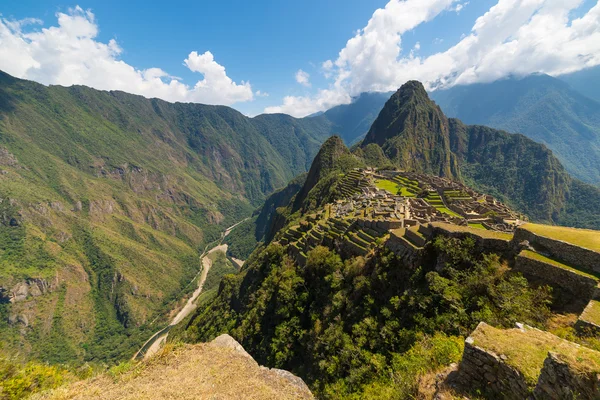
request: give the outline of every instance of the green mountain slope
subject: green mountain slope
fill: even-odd
[[[287,116],[262,116],[251,119],[228,107],[173,103],[116,92],[103,92],[84,87],[48,87],[0,74],[0,285],[2,294],[0,336],[7,350],[53,362],[108,361],[131,356],[136,346],[161,324],[161,319],[181,296],[181,291],[193,288],[190,282],[199,269],[198,256],[206,244],[217,238],[225,228],[247,216],[271,192],[305,170],[329,133],[330,123],[316,119],[297,120]]]
[[[414,80],[404,85],[387,102],[362,142],[361,147],[366,147],[370,144],[378,144],[384,152],[395,164],[404,169],[417,171],[441,176],[459,178],[460,176],[454,156],[450,150],[449,129],[448,120],[439,108],[429,98],[422,84]]]
[[[458,86],[447,90],[434,92],[430,95],[440,106],[448,116],[455,117],[469,124],[484,125],[513,132],[521,133],[530,138],[549,147],[571,175],[588,183],[600,185],[600,103],[586,97],[561,80],[545,75],[533,75],[521,79],[511,78],[487,84],[478,84],[466,86]]]

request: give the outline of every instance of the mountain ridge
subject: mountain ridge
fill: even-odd
[[[450,117],[455,117],[469,124],[484,125],[524,135],[549,147],[561,161],[571,175],[586,182],[598,185],[600,181],[600,103],[585,96],[560,79],[541,74],[518,78],[503,79],[492,83],[458,86],[445,90],[431,92],[432,97]]]

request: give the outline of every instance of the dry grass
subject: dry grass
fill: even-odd
[[[563,227],[528,223],[523,226],[523,228],[541,236],[557,240],[559,240],[595,251],[600,251],[600,232],[592,230],[580,229]]]
[[[507,357],[506,363],[514,367],[524,375],[528,383],[534,385],[537,381],[545,359],[550,351],[556,353],[574,369],[581,373],[600,373],[600,353],[560,338],[550,333],[528,328],[523,331],[519,329],[510,329],[506,330],[498,329],[488,325],[481,325],[471,336],[474,340],[474,345]]]
[[[210,344],[200,344],[166,348],[150,360],[132,367],[119,374],[103,374],[97,377],[70,385],[36,397],[36,399],[57,400],[92,399],[112,400],[199,399],[304,399],[313,398],[308,393],[303,392],[275,373],[259,366],[255,361],[231,349],[220,347]]]

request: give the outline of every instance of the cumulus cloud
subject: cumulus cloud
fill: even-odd
[[[0,18],[0,69],[16,77],[33,80],[46,84],[57,84],[66,86],[81,84],[104,90],[120,90],[149,97],[156,97],[170,101],[195,102],[230,105],[234,103],[253,100],[253,91],[249,82],[237,83],[227,76],[225,68],[216,62],[212,53],[208,51],[203,54],[192,51],[183,63],[192,71],[202,74],[203,78],[191,87],[159,68],[138,69],[126,63],[119,58],[123,50],[114,39],[105,44],[96,39],[99,30],[93,12],[76,7],[65,13],[57,13],[58,25],[49,28],[26,30],[27,25],[41,23],[31,19],[15,21]]]
[[[425,57],[416,56],[412,50],[402,53],[402,35],[421,24],[430,22],[443,11],[460,11],[468,3],[450,0],[390,0],[386,7],[375,11],[367,26],[350,39],[335,61],[325,61],[323,68],[333,81],[328,89],[319,91],[313,97],[287,97],[281,106],[267,108],[266,112],[285,112],[300,116],[320,111],[345,102],[361,92],[394,90],[410,79],[420,79],[430,90],[461,84],[492,81],[513,75],[524,75],[541,72],[556,76],[600,64],[600,3],[595,5],[581,17],[574,19],[570,15],[584,4],[584,0],[500,0],[476,21],[471,31],[448,50]]]
[[[298,70],[295,76],[296,82],[304,86],[309,87],[311,86],[309,78],[310,78],[310,75],[306,72],[301,69],[299,70]]]

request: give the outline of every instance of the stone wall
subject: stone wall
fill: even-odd
[[[403,238],[404,229],[394,231],[390,232],[390,238],[386,241],[385,246],[390,250],[398,257],[404,260],[408,266],[415,267],[421,264],[423,254],[423,250],[416,247]]]
[[[502,358],[494,353],[473,345],[473,339],[466,338],[462,361],[459,368],[457,381],[462,386],[472,392],[478,390],[490,396],[487,398],[498,398],[520,400],[528,398],[531,393],[531,388],[529,388],[523,375],[517,370],[506,364]]]
[[[558,240],[547,238],[521,228],[517,228],[514,239],[515,243],[520,243],[526,240],[536,249],[541,249],[555,258],[563,261],[568,264],[574,265],[578,267],[585,268],[591,271],[600,273],[600,253],[595,252],[575,245]]]
[[[572,369],[569,364],[562,360],[558,354],[550,352],[545,360],[534,393],[536,399],[562,400],[563,399],[600,399],[600,377],[596,374],[583,374]]]
[[[511,241],[503,239],[484,237],[468,231],[451,231],[438,225],[432,225],[434,230],[434,235],[440,234],[446,237],[462,239],[469,237],[475,240],[476,246],[477,249],[483,252],[494,252],[504,254],[512,252],[513,248]]]
[[[356,222],[357,225],[362,228],[367,228],[379,232],[383,234],[388,232],[389,230],[402,228],[404,225],[403,220],[376,220],[362,219],[358,219]]]
[[[591,277],[586,276],[537,260],[521,255],[517,256],[515,263],[515,270],[519,271],[527,275],[530,275],[542,280],[552,286],[558,286],[574,294],[589,300],[595,296],[597,281]]]

